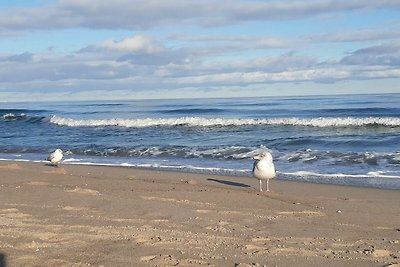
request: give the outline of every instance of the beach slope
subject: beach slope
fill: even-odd
[[[39,163],[2,161],[0,165],[0,264],[7,266],[390,266],[400,262],[400,191],[303,183],[274,180],[270,183],[271,192],[258,192],[258,179],[157,171],[118,167],[63,165],[55,167]]]

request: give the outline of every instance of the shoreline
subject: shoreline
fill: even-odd
[[[58,167],[47,166],[43,163],[12,161],[0,161],[0,256],[5,256],[6,266],[210,266],[362,266],[387,266],[400,263],[400,213],[400,191],[383,189],[279,180],[270,180],[270,192],[258,192],[258,181],[254,178],[155,170],[118,166],[101,166],[62,164]]]
[[[274,178],[275,181],[284,181],[305,183],[331,185],[381,189],[392,190],[400,190],[400,176],[381,175],[371,176],[360,174],[356,175],[352,174],[328,174],[299,171],[298,173],[286,173],[277,171],[277,177]],[[105,167],[130,168],[139,170],[158,171],[172,172],[193,174],[222,176],[242,178],[249,178],[253,179],[250,168],[247,170],[223,169],[219,168],[206,168],[191,166],[192,167],[182,166],[148,166],[148,164],[138,165],[126,163],[91,162],[84,162],[64,160],[60,164],[65,166],[72,165],[72,166]],[[21,162],[42,164],[46,164],[48,160],[22,159],[12,159],[0,158],[0,162]]]

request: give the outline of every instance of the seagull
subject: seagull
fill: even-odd
[[[253,165],[253,176],[258,179],[259,179],[260,185],[260,192],[262,192],[262,180],[266,180],[267,182],[267,191],[269,191],[269,179],[270,179],[274,178],[276,174],[272,156],[269,152],[263,152],[259,154],[254,156],[253,158],[255,161]]]
[[[61,149],[56,149],[54,152],[50,153],[47,159],[49,161],[54,165],[57,165],[58,167],[58,164],[61,160],[63,157],[63,153]]]

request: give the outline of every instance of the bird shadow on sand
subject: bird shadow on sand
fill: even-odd
[[[54,167],[52,168],[57,168],[60,166],[55,164],[49,163],[45,163],[45,166]]]
[[[243,187],[247,188],[252,187],[246,184],[235,182],[225,180],[213,179],[208,179],[206,180],[211,181],[219,183],[226,185],[234,186],[239,187]]]

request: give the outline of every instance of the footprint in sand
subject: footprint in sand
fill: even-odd
[[[231,230],[219,225],[215,226],[210,226],[206,227],[206,229],[216,232],[225,233],[229,233],[233,232]]]
[[[157,258],[159,256],[157,255],[147,255],[149,256],[144,256],[140,257],[140,260],[146,262],[148,262]]]
[[[35,182],[28,182],[27,185],[40,186],[47,186],[51,185],[50,183],[38,181],[33,181]]]
[[[149,264],[151,264],[151,266],[181,266],[185,267],[194,266],[214,266],[209,263],[205,261],[197,259],[176,259],[174,256],[170,255],[164,255],[160,254],[158,255],[154,255],[144,256],[140,257],[140,261],[145,262]]]
[[[325,216],[325,214],[319,211],[314,211],[307,210],[303,211],[289,211],[277,212],[278,215],[285,215],[302,216],[307,216],[320,217]]]
[[[87,212],[88,211],[92,211],[91,209],[84,207],[78,207],[66,206],[62,208],[63,210],[70,211],[83,211]]]
[[[194,210],[198,213],[210,213],[214,211],[210,210],[204,210],[200,209],[198,210]]]
[[[144,256],[140,258],[141,261],[150,263],[154,266],[177,266],[180,262],[179,260],[175,258],[171,255],[150,255],[148,256]]]
[[[289,246],[287,245],[284,247],[278,244],[274,243],[270,244],[271,243],[258,243],[254,244],[248,244],[244,247],[247,251],[247,253],[252,255],[255,254],[259,254],[282,255],[298,255],[306,257],[310,257],[315,256],[317,255],[313,248],[310,248],[298,246]]]
[[[167,223],[170,221],[167,219],[156,219],[149,221],[152,223],[158,223],[156,224],[161,223]]]
[[[375,258],[386,257],[388,257],[393,253],[390,251],[382,249],[377,249],[379,250],[375,250],[372,252],[372,256]]]
[[[187,199],[182,199],[166,198],[162,197],[146,196],[139,196],[143,199],[146,200],[150,200],[164,202],[169,202],[177,204],[189,205],[196,206],[214,206],[217,204],[205,202],[192,201]]]
[[[99,191],[91,189],[88,189],[76,187],[75,189],[71,189],[65,190],[65,192],[74,193],[90,195],[100,195]]]

